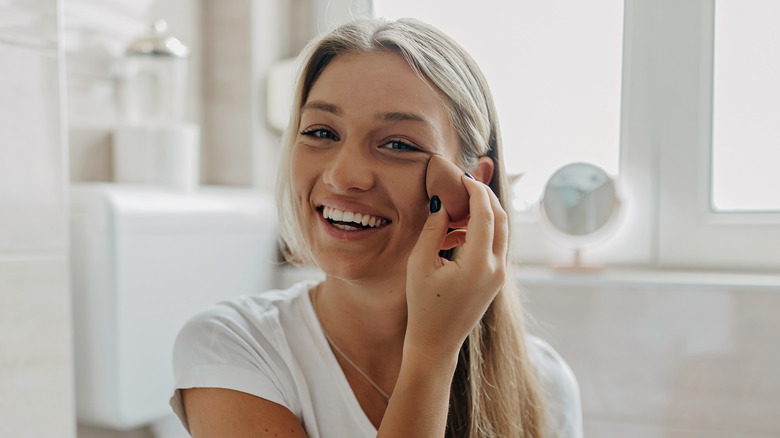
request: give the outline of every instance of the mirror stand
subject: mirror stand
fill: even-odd
[[[575,248],[572,263],[570,264],[557,264],[552,266],[553,269],[557,271],[577,273],[595,273],[600,272],[604,269],[604,265],[584,264],[582,262],[582,252],[581,248]]]

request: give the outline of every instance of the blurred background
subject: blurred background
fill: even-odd
[[[417,17],[446,31],[472,54],[489,81],[500,113],[507,168],[512,175],[516,277],[529,313],[529,331],[551,343],[571,366],[580,383],[586,437],[701,438],[780,437],[780,199],[780,105],[780,3],[773,0],[606,0],[588,1],[228,0],[0,0],[0,437],[150,438],[184,436],[167,405],[171,390],[170,347],[178,327],[194,312],[218,300],[321,276],[315,269],[290,268],[278,259],[273,191],[281,133],[286,125],[297,53],[311,38],[356,16]],[[555,173],[573,163],[588,163],[589,173]]]

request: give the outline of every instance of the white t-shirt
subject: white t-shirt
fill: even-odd
[[[350,437],[375,437],[377,431],[361,408],[324,335],[308,294],[311,283],[303,282],[284,290],[274,290],[259,294],[240,297],[219,304],[193,317],[181,330],[175,343],[173,357],[175,389],[170,405],[188,430],[188,423],[181,401],[180,388],[211,387],[236,390],[263,398],[286,407],[298,417],[309,438]],[[538,371],[552,429],[556,430],[549,437],[582,437],[582,420],[577,382],[569,367],[549,345],[538,339],[528,336],[528,347],[531,360]]]

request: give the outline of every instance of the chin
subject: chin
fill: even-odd
[[[343,258],[331,257],[315,257],[315,263],[319,269],[323,271],[327,276],[339,279],[345,281],[356,281],[385,279],[400,275],[405,276],[405,268],[399,272],[394,272],[388,269],[387,265],[383,265],[375,263],[368,263],[364,260],[360,260],[351,262]],[[400,270],[399,267],[394,270]]]

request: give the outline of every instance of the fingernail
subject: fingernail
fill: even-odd
[[[465,175],[467,177],[473,180],[475,180],[475,179],[470,173],[466,172]]]
[[[433,195],[430,199],[430,213],[434,213],[438,212],[441,208],[441,202],[440,198],[436,195]]]

